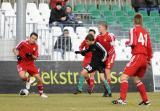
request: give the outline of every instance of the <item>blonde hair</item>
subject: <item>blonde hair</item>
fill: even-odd
[[[141,14],[140,13],[136,13],[138,14],[135,14],[134,19],[134,24],[137,25],[143,25],[143,18]]]

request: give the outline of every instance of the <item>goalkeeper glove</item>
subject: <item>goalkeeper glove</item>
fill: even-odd
[[[17,57],[18,62],[19,61],[23,59],[22,58],[19,54]]]

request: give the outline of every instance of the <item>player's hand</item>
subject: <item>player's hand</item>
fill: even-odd
[[[131,46],[129,45],[130,41],[126,41],[125,44],[127,46]]]
[[[31,53],[27,53],[25,54],[27,58],[33,57],[32,56],[32,54]]]
[[[75,54],[81,54],[81,52],[79,51],[75,51]]]
[[[84,56],[85,56],[86,52],[85,51],[81,51],[81,55]]]
[[[22,59],[22,58],[19,54],[17,57],[18,62],[19,61],[23,60]]]

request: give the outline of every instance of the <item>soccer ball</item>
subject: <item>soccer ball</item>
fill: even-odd
[[[26,89],[21,89],[19,93],[19,95],[24,96],[28,96],[29,95],[29,91]]]

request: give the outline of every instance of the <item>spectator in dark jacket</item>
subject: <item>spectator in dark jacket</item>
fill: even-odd
[[[57,2],[61,3],[63,7],[67,4],[65,3],[69,0],[50,0],[49,4],[50,2],[50,7],[54,9],[55,7],[56,9],[56,4]]]
[[[51,27],[53,25],[57,25],[61,27],[63,30],[63,26],[67,20],[67,16],[65,12],[62,8],[62,7],[61,3],[57,3],[56,6],[56,8],[51,10],[51,12],[49,20],[49,26]]]
[[[65,30],[64,28],[63,35],[59,37],[58,38],[55,44],[54,48],[57,52],[58,51],[62,52],[62,58],[64,58],[64,53],[67,51],[71,51],[72,50],[72,46],[71,37],[69,36],[69,32],[66,28]]]
[[[66,24],[69,26],[73,26],[74,29],[78,26],[82,25],[82,22],[81,21],[77,21],[76,18],[76,17],[72,12],[72,7],[70,6],[66,6],[65,11],[67,16],[67,20]]]

